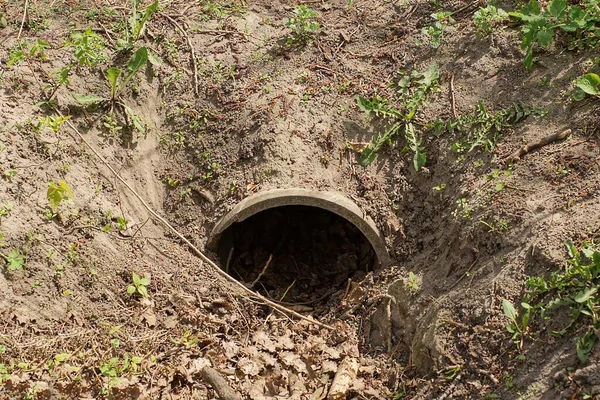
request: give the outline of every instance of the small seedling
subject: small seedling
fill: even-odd
[[[501,24],[508,20],[509,16],[507,12],[500,8],[488,4],[485,8],[484,6],[474,13],[473,17],[473,21],[477,29],[478,33],[485,36],[489,36],[496,32]]]
[[[104,51],[105,47],[104,42],[100,36],[93,32],[91,28],[88,28],[84,31],[71,33],[65,45],[74,49],[74,55],[77,60],[77,65],[81,67],[88,67],[94,69],[106,60],[106,56]]]
[[[9,271],[24,270],[25,260],[21,255],[18,249],[13,249],[6,255],[0,253],[0,256],[5,259],[8,267]]]
[[[419,284],[418,284],[416,275],[412,272],[409,272],[408,281],[406,284],[406,287],[411,291],[415,292],[419,290],[420,288]]]
[[[118,226],[118,229],[119,231],[123,231],[127,229],[128,219],[127,221],[124,217],[118,216],[116,218]]]
[[[190,331],[186,331],[181,338],[181,339],[174,338],[170,338],[170,340],[173,344],[185,346],[187,348],[194,346],[198,341],[198,337],[192,337]]]
[[[311,42],[316,31],[320,28],[320,24],[314,20],[320,15],[316,11],[302,4],[295,6],[293,11],[294,16],[290,18],[285,18],[283,21],[283,25],[292,29],[292,31],[286,42],[286,46],[301,45],[305,45]]]
[[[465,198],[461,198],[456,201],[457,208],[452,212],[452,214],[455,218],[460,216],[464,219],[468,219],[471,218],[472,212],[473,214],[474,208],[467,202],[469,201]]]
[[[435,49],[439,48],[442,43],[443,38],[445,30],[448,24],[454,22],[450,12],[440,12],[431,14],[431,16],[435,22],[433,25],[422,28],[422,33],[426,36],[430,38],[429,44],[431,48]]]
[[[9,201],[1,206],[0,209],[0,223],[2,222],[2,218],[5,217],[10,216],[11,213],[14,206],[14,203]]]
[[[529,330],[528,326],[531,314],[532,307],[527,303],[520,303],[524,310],[520,319],[513,304],[508,299],[503,299],[502,304],[504,314],[509,318],[510,322],[506,327],[509,333],[513,334],[512,339],[515,344],[516,344],[519,351],[522,351],[524,338],[528,334]]]
[[[136,293],[140,295],[145,298],[149,297],[148,296],[147,286],[150,284],[150,279],[147,277],[142,278],[134,272],[132,274],[132,280],[133,284],[127,287],[127,294],[132,295]]]
[[[71,119],[70,115],[66,116],[54,116],[38,117],[39,121],[41,125],[49,128],[56,134],[59,132],[63,124],[67,121]]]
[[[50,209],[54,215],[56,212],[63,200],[71,201],[74,198],[73,193],[65,181],[59,181],[55,183],[54,181],[50,180],[48,183],[47,198],[49,202]]]

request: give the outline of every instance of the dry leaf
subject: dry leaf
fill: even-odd
[[[266,350],[270,352],[275,352],[276,348],[275,344],[268,335],[268,334],[261,330],[259,330],[253,335],[252,340],[254,343],[261,346]]]
[[[245,375],[250,376],[255,376],[259,374],[263,368],[263,365],[257,361],[249,359],[250,358],[241,358],[237,364],[237,368]]]
[[[276,347],[281,349],[288,350],[292,350],[296,347],[292,339],[288,336],[280,336],[278,340],[277,345]]]
[[[156,316],[151,308],[146,308],[142,314],[141,317],[142,322],[145,321],[148,326],[152,327],[156,326],[157,322],[157,320]]]
[[[238,345],[234,342],[223,342],[222,344],[226,357],[231,360],[237,356],[239,352],[240,349]]]

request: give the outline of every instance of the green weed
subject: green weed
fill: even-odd
[[[146,65],[149,60],[149,53],[147,47],[140,47],[133,55],[129,62],[124,70],[115,66],[108,69],[106,73],[106,78],[109,85],[109,97],[104,97],[93,95],[86,95],[73,93],[72,95],[75,100],[84,106],[95,105],[109,105],[110,109],[108,113],[109,117],[105,119],[104,126],[113,134],[120,130],[116,122],[114,111],[115,109],[120,110],[127,120],[131,121],[131,125],[142,134],[146,132],[146,127],[139,116],[126,103],[122,97],[122,93],[134,76]]]
[[[43,60],[47,58],[46,50],[49,46],[49,43],[39,39],[36,39],[32,44],[24,40],[20,42],[9,50],[9,56],[6,64],[8,67],[15,66],[24,61],[29,64],[35,60]]]
[[[105,44],[103,40],[100,36],[93,32],[91,28],[87,28],[86,30],[79,32],[73,32],[71,34],[66,42],[66,46],[74,48],[74,55],[77,61],[77,65],[81,67],[88,67],[94,69],[106,60],[105,49]]]
[[[288,37],[286,43],[287,46],[298,45],[305,45],[312,42],[315,34],[320,27],[320,24],[314,20],[320,15],[316,11],[304,5],[300,4],[300,5],[295,6],[293,12],[295,16],[288,18],[284,18],[283,25],[293,30]]]
[[[430,14],[434,21],[433,25],[422,28],[422,34],[429,38],[429,46],[434,49],[439,48],[442,43],[443,38],[445,30],[448,24],[454,22],[450,12],[444,12],[441,12]]]
[[[508,332],[512,334],[512,339],[519,351],[522,351],[525,336],[529,333],[529,324],[532,307],[527,303],[524,302],[520,304],[524,311],[519,315],[514,306],[509,300],[503,299],[502,303],[503,313],[509,318],[510,322],[506,327]]]
[[[531,69],[533,65],[533,53],[536,45],[544,49],[548,48],[555,38],[556,31],[560,30],[566,35],[569,42],[569,50],[591,48],[596,47],[600,38],[600,9],[597,1],[582,2],[581,6],[577,5],[569,5],[566,0],[551,0],[547,5],[546,9],[542,10],[538,0],[529,0],[531,1],[518,12],[510,12],[509,15],[523,23],[522,31],[523,37],[521,48],[525,51],[524,65],[527,69]]]
[[[0,255],[6,262],[9,271],[22,270],[24,269],[24,265],[26,264],[26,260],[22,257],[18,249],[12,249],[9,253],[5,255],[0,252]]]
[[[66,182],[61,180],[57,182],[50,180],[49,182],[48,180],[47,198],[49,202],[50,210],[55,214],[59,206],[63,201],[68,200],[72,200],[74,196],[70,188]]]
[[[458,132],[462,135],[452,146],[452,150],[459,154],[464,154],[477,149],[483,150],[488,152],[493,149],[501,138],[506,128],[519,122],[530,115],[541,116],[545,115],[545,111],[535,107],[528,107],[515,104],[507,108],[494,113],[489,112],[484,102],[480,100],[477,104],[473,115],[466,114],[462,115],[455,119],[451,119],[444,121],[436,121],[434,129],[438,132],[444,130],[450,133]]]
[[[496,32],[501,24],[508,20],[509,16],[507,12],[500,8],[490,5],[486,5],[475,12],[473,16],[473,21],[477,29],[478,33],[484,36],[489,36]]]
[[[552,321],[552,314],[561,310],[566,310],[570,318],[568,324],[552,331],[553,335],[564,336],[571,332],[577,327],[585,332],[576,339],[576,349],[577,357],[582,363],[586,361],[598,341],[600,332],[600,295],[598,291],[600,286],[600,252],[587,243],[579,250],[571,243],[566,244],[569,257],[563,269],[553,272],[548,276],[532,276],[528,278],[526,285],[528,292],[521,304],[523,316],[531,317],[538,316],[542,322]],[[512,326],[512,330],[520,334],[527,331],[523,328],[527,325],[522,321],[518,327]],[[509,309],[505,311],[514,325],[515,321],[511,316],[516,316],[516,311]]]
[[[132,295],[136,293],[142,296],[142,297],[147,298],[148,296],[147,286],[150,284],[150,279],[147,277],[142,278],[134,272],[132,274],[132,285],[127,286],[127,294]]]
[[[138,9],[140,2],[137,0],[132,0],[132,6],[127,28],[125,30],[125,37],[117,39],[116,42],[117,49],[122,50],[131,50],[134,48],[134,44],[144,35],[147,22],[158,9],[159,5],[159,1],[155,1],[142,11]]]
[[[426,71],[422,72],[413,71],[409,74],[399,70],[400,79],[396,85],[396,92],[395,101],[400,104],[400,108],[389,105],[386,99],[379,96],[369,99],[359,96],[357,101],[359,108],[368,114],[372,114],[385,120],[388,124],[387,130],[378,134],[362,152],[358,163],[364,166],[370,165],[375,159],[379,150],[385,145],[390,145],[393,137],[402,131],[407,142],[405,150],[413,152],[413,166],[417,172],[426,164],[426,156],[421,137],[412,122],[418,110],[426,100],[428,95],[439,89],[439,69],[437,64],[432,64]]]

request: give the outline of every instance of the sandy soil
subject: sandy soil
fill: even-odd
[[[0,30],[0,206],[13,206],[0,220],[0,252],[5,256],[16,250],[24,262],[21,268],[0,267],[0,398],[216,398],[214,388],[200,376],[204,367],[213,366],[242,398],[325,399],[343,360],[356,360],[360,366],[346,390],[348,399],[581,398],[600,395],[600,358],[595,348],[585,364],[576,360],[575,341],[583,328],[577,326],[565,337],[555,337],[545,323],[532,322],[521,352],[508,334],[501,300],[521,301],[528,276],[544,275],[561,268],[567,256],[564,242],[597,241],[600,224],[600,192],[598,134],[600,103],[596,100],[573,102],[567,94],[595,54],[566,52],[560,42],[546,52],[537,52],[532,72],[523,69],[519,27],[504,26],[488,38],[477,35],[468,2],[356,0],[311,1],[321,26],[311,43],[293,48],[284,46],[290,31],[281,21],[293,14],[293,1],[171,1],[150,17],[134,49],[145,46],[163,61],[136,74],[120,95],[148,127],[143,134],[127,127],[111,135],[104,125],[107,107],[81,107],[72,93],[108,96],[107,68],[126,66],[133,53],[116,49],[132,10],[131,2],[29,1],[24,28],[18,39],[24,3],[0,0],[0,11],[7,22]],[[295,288],[288,306],[335,328],[331,330],[276,312],[223,278],[171,233],[106,166],[110,165],[153,210],[202,250],[215,223],[243,198],[268,189],[297,187],[342,192],[358,204],[383,233],[395,266],[366,273],[343,267],[342,273],[319,278],[321,286]],[[359,165],[356,151],[383,127],[359,109],[356,97],[380,95],[393,100],[399,70],[424,71],[434,62],[440,66],[439,89],[430,95],[415,117],[427,155],[425,167],[416,173],[404,138],[395,138],[369,167]],[[437,134],[430,128],[433,121],[471,113],[480,99],[492,112],[517,104],[545,111],[505,128],[496,148],[488,152],[478,149],[461,156],[451,150],[460,133]],[[106,44],[106,59],[95,68],[72,67],[68,84],[57,88],[52,105],[42,104],[56,70],[76,61],[72,48],[64,45],[71,31],[93,28]],[[456,11],[439,48],[432,50],[421,30],[438,10]],[[507,165],[502,160],[525,144],[569,128],[573,134]],[[44,55],[10,66],[7,62],[21,39],[33,43],[37,38],[49,43]],[[74,194],[51,213],[47,193],[50,181],[65,181]],[[268,275],[261,293],[281,299],[293,282]],[[133,274],[149,278],[148,297],[126,293]],[[38,122],[58,111],[72,119],[55,130]],[[269,252],[254,246],[255,265],[262,266]],[[344,226],[337,234],[342,242],[354,235]],[[357,259],[361,250],[337,248]],[[251,256],[235,253],[236,266]],[[124,114],[117,114],[120,126],[131,122]],[[498,5],[513,11],[516,5],[506,1]],[[289,259],[282,270],[295,271]],[[247,275],[252,282],[260,268]]]

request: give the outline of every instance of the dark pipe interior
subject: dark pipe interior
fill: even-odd
[[[222,265],[230,275],[246,284],[267,297],[279,301],[297,304],[308,304],[313,305],[326,302],[332,294],[339,290],[344,290],[350,277],[354,282],[362,279],[373,267],[377,261],[374,250],[364,235],[349,221],[331,212],[319,208],[306,206],[284,206],[266,210],[231,226],[223,233],[218,246],[218,252]]]

